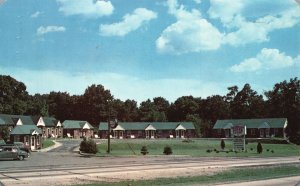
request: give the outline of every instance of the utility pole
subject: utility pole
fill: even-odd
[[[107,153],[109,154],[111,150],[110,145],[110,136],[111,132],[110,121],[111,123],[110,118],[110,104],[108,101],[108,146]]]

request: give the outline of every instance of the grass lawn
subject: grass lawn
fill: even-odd
[[[205,185],[215,183],[228,183],[236,181],[242,181],[261,180],[291,176],[296,176],[300,175],[300,165],[299,164],[295,165],[286,166],[266,167],[255,168],[239,169],[235,169],[218,173],[212,175],[208,175],[189,177],[167,178],[162,178],[151,180],[124,181],[116,183],[102,183],[88,184],[88,186],[122,186],[126,185],[137,186],[141,185],[146,186],[157,185],[155,186],[164,185],[191,185],[195,184],[199,185],[200,184]]]
[[[55,143],[50,139],[44,139],[42,143],[42,147],[43,149],[54,145]]]
[[[213,157],[217,156],[226,157],[239,157],[256,156],[260,157],[277,156],[295,156],[300,155],[300,146],[295,145],[291,144],[262,144],[263,150],[263,154],[257,154],[256,149],[257,143],[250,143],[246,145],[247,152],[229,152],[232,148],[232,142],[228,140],[225,140],[225,152],[221,151],[220,144],[221,140],[207,139],[193,139],[192,142],[183,142],[183,140],[175,139],[157,139],[153,140],[139,139],[127,139],[125,140],[111,140],[111,156],[118,156],[141,155],[140,151],[142,146],[146,146],[150,155],[163,155],[163,150],[166,145],[171,146],[174,155],[185,155],[199,157],[206,157],[204,156]],[[98,145],[99,155],[107,155],[106,151],[107,149],[107,141],[102,141],[102,143]],[[209,149],[213,151],[209,153],[207,151]],[[214,149],[215,149],[220,153],[215,152]]]

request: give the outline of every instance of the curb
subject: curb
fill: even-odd
[[[44,149],[37,150],[37,152],[47,152],[51,150],[59,147],[62,146],[62,143],[56,142],[54,139],[53,141],[55,144],[54,145]]]

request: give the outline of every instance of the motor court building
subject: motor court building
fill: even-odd
[[[119,122],[116,127],[112,129],[111,137],[120,139],[127,138],[144,138],[148,139],[161,138],[191,138],[196,137],[196,134],[194,124],[191,122]],[[100,138],[107,138],[108,132],[108,122],[100,122],[99,127],[99,134]]]

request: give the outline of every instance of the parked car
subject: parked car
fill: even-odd
[[[24,160],[24,159],[29,157],[29,154],[25,151],[21,150],[18,146],[14,145],[1,145],[0,148],[0,159],[3,160]]]
[[[25,146],[23,142],[15,142],[13,143],[8,143],[5,145],[9,146],[7,145],[17,146],[21,149],[19,150],[22,150],[28,153],[32,153],[31,152],[29,148]]]

